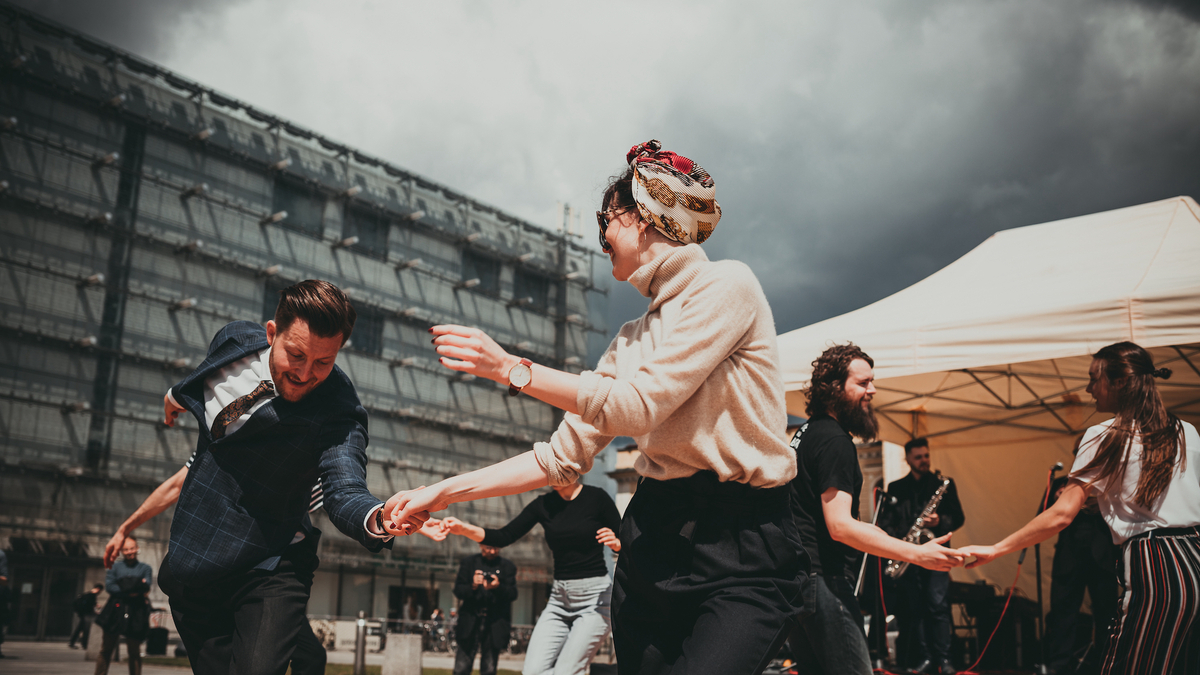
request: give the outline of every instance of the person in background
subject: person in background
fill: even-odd
[[[1047,663],[1044,672],[1048,675],[1083,675],[1098,672],[1109,630],[1118,613],[1119,584],[1116,572],[1119,549],[1112,541],[1112,536],[1101,514],[1095,495],[1090,495],[1073,521],[1058,534],[1052,565],[1050,593],[1050,609],[1046,618]],[[1081,664],[1076,657],[1075,650],[1085,589],[1091,600],[1093,640]],[[1055,479],[1045,508],[1053,506],[1067,486],[1069,478],[1064,476]]]
[[[899,598],[896,609],[899,631],[898,650],[901,664],[907,664],[912,675],[938,672],[942,675],[953,675],[956,671],[950,661],[950,646],[952,626],[949,596],[950,572],[911,566],[894,582]],[[913,438],[905,444],[905,458],[911,472],[888,486],[887,494],[896,499],[895,505],[885,510],[883,528],[895,537],[904,538],[944,481],[931,470],[929,443],[925,438]],[[924,520],[923,527],[937,537],[945,537],[962,526],[965,520],[955,483],[951,480],[935,511]]]
[[[103,641],[97,658],[94,675],[107,675],[114,651],[117,647],[121,637],[126,637],[127,653],[127,663],[130,675],[141,675],[141,644],[149,630],[149,605],[146,596],[152,586],[153,572],[149,565],[136,559],[139,550],[137,540],[130,536],[125,539],[122,549],[122,560],[114,564],[106,574],[105,589],[110,595],[108,602],[97,620],[103,631]]]
[[[96,607],[99,594],[104,588],[104,584],[97,583],[89,590],[84,592],[73,601],[72,608],[79,620],[77,625],[69,640],[69,648],[76,648],[76,641],[80,641],[82,648],[87,649],[91,625],[96,615]]]
[[[480,675],[496,675],[499,653],[508,645],[511,627],[511,604],[517,598],[516,567],[510,560],[500,557],[498,548],[481,544],[480,553],[464,557],[461,561],[453,590],[455,596],[462,601],[457,626],[457,651],[452,675],[470,675],[477,651],[480,658]]]
[[[512,544],[530,531],[534,525],[541,524],[554,561],[554,580],[547,605],[538,618],[525,653],[523,675],[581,675],[587,672],[591,661],[610,630],[611,583],[604,557],[604,546],[618,553],[622,547],[614,531],[620,527],[620,515],[611,497],[601,488],[573,482],[559,486],[531,501],[515,519],[500,529],[485,529],[449,516],[441,521],[448,532],[466,537],[484,545],[502,547]]]
[[[1055,504],[1008,537],[991,546],[971,545],[958,550],[976,559],[967,566],[974,567],[1048,539],[1072,523],[1090,496],[1096,496],[1101,513],[1121,551],[1119,559],[1124,591],[1117,620],[1112,625],[1100,671],[1105,675],[1159,675],[1200,673],[1200,436],[1194,426],[1168,411],[1154,381],[1171,377],[1168,368],[1156,368],[1148,351],[1131,342],[1120,342],[1102,348],[1092,357],[1087,390],[1095,400],[1097,412],[1114,414],[1113,418],[1089,428],[1085,433],[1065,487]]]

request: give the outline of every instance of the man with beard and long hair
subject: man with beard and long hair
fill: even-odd
[[[799,620],[789,639],[796,662],[811,664],[811,671],[822,675],[849,674],[869,675],[872,671],[860,610],[854,592],[859,551],[887,558],[904,560],[928,569],[947,570],[962,563],[962,554],[942,546],[948,535],[918,546],[892,537],[876,526],[859,521],[859,500],[863,479],[852,435],[867,442],[876,436],[879,426],[870,402],[875,393],[872,359],[854,344],[830,346],[814,363],[810,386],[806,389],[808,420],[795,434],[790,445],[797,452],[798,474],[790,484],[792,509],[799,535],[812,562],[815,612]]]
[[[952,675],[956,672],[949,660],[950,639],[952,628],[949,598],[950,578],[948,572],[916,568],[909,570],[895,582],[901,601],[896,610],[900,631],[898,662],[910,665],[910,673],[929,673],[938,672],[942,675]],[[924,438],[915,438],[905,443],[905,459],[911,470],[907,475],[889,484],[887,494],[896,499],[894,507],[885,511],[880,523],[885,530],[896,536],[904,537],[942,484],[942,477],[932,471],[928,441]],[[954,482],[950,478],[950,483],[933,514],[924,519],[923,526],[937,536],[946,536],[961,527],[965,520]]]

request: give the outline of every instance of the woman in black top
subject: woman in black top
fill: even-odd
[[[611,585],[603,553],[604,545],[618,552],[622,546],[614,531],[619,529],[620,517],[615,504],[606,492],[596,487],[574,483],[557,487],[530,502],[516,518],[500,529],[485,529],[448,516],[442,522],[445,530],[486,545],[504,547],[524,536],[536,524],[541,524],[554,560],[554,580],[548,604],[539,617],[528,646],[522,675],[563,675],[586,672],[593,657],[610,630]]]

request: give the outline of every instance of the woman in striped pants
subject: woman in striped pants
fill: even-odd
[[[994,546],[967,546],[960,550],[976,558],[969,568],[1048,539],[1071,522],[1090,493],[1095,494],[1115,543],[1121,546],[1120,574],[1125,586],[1119,617],[1111,626],[1102,669],[1103,674],[1167,675],[1200,673],[1200,460],[1200,438],[1195,427],[1167,411],[1154,381],[1170,377],[1169,368],[1156,369],[1148,352],[1130,341],[1107,346],[1094,354],[1087,391],[1094,397],[1098,413],[1114,413],[1114,418],[1086,430],[1066,488],[1055,505]]]

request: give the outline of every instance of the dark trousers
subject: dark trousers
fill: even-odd
[[[324,675],[327,661],[327,653],[324,647],[313,633],[309,622],[305,621],[301,627],[291,659],[291,675]]]
[[[853,583],[843,576],[826,577],[814,574],[811,578],[814,591],[814,612],[797,623],[789,637],[793,660],[801,666],[805,675],[871,675],[872,669],[861,612],[853,590]]]
[[[78,640],[81,643],[82,647],[86,649],[88,645],[91,625],[95,617],[94,613],[93,615],[77,615],[79,620],[74,630],[69,639],[69,645],[73,647]]]
[[[477,623],[476,638],[458,642],[453,671],[453,675],[470,675],[477,650],[480,657],[480,675],[496,675],[499,652],[504,648],[494,637],[494,624],[490,623],[485,618]]]
[[[926,659],[936,665],[948,662],[951,630],[951,616],[948,595],[950,583],[949,573],[929,570],[911,564],[897,583],[897,590],[900,602],[896,614],[899,625],[898,648],[898,660],[901,665],[916,666]]]
[[[113,654],[117,649],[122,636],[116,633],[104,631],[102,645],[97,658],[94,675],[107,675],[110,663],[113,659]],[[142,670],[141,650],[141,641],[130,638],[125,638],[127,649],[127,664],[130,675],[140,675]]]
[[[679,674],[748,675],[762,672],[784,641],[796,615],[812,606],[807,574],[809,562],[795,530],[786,488],[756,489],[740,483],[720,483],[712,472],[701,472],[687,478],[668,481],[642,479],[626,511],[621,526],[622,550],[616,568],[612,610],[617,661],[620,675]]]
[[[300,543],[288,547],[275,570],[249,570],[199,588],[185,588],[178,584],[165,563],[160,570],[160,585],[168,595],[176,627],[187,650],[194,673],[198,675],[284,675],[305,632],[312,636],[306,614],[306,608],[317,563],[316,548],[318,536],[311,535]]]
[[[1060,533],[1053,560],[1050,594],[1050,610],[1047,616],[1047,664],[1057,673],[1075,673],[1074,652],[1081,608],[1085,589],[1091,597],[1094,634],[1094,645],[1088,654],[1086,671],[1098,672],[1107,637],[1118,612],[1119,587],[1116,566],[1118,547],[1113,544],[1110,531],[1101,517],[1081,513],[1073,523]]]

